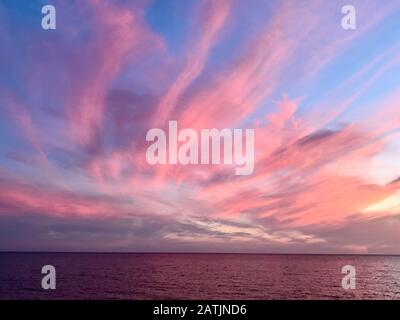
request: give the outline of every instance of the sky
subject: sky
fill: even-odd
[[[0,251],[91,251],[313,253],[400,254],[400,1],[362,0],[339,1],[299,0],[244,1],[238,0],[134,0],[69,0],[2,0],[0,4]],[[200,130],[204,128],[253,128],[255,133],[255,156],[254,173],[239,177],[228,165],[151,165],[146,162],[146,132],[152,128],[165,128],[174,119],[179,127]],[[41,8],[49,3],[56,8],[56,30],[43,30]],[[350,3],[356,10],[356,30],[343,30],[341,7]]]

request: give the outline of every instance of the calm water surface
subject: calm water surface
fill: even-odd
[[[127,254],[25,253],[0,253],[0,299],[400,299],[400,256],[281,255],[207,254]],[[55,265],[57,272],[57,289],[46,291],[41,289],[41,267],[48,264]],[[357,271],[357,290],[345,291],[341,286],[341,267],[347,264],[355,266]]]

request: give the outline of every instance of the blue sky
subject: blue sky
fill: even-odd
[[[342,29],[342,1],[295,0],[253,1],[226,0],[178,1],[55,1],[5,1],[0,4],[0,250],[197,251],[351,253],[399,253],[400,194],[398,178],[400,174],[399,148],[400,106],[400,1],[396,0],[384,5],[378,0],[352,1],[356,14],[356,30]],[[251,128],[255,130],[255,171],[249,177],[236,177],[224,166],[149,165],[146,161],[146,132],[155,127],[166,128],[169,120],[177,120],[180,128],[199,130],[206,128]],[[43,30],[41,8],[46,4],[55,5],[57,18],[57,30]]]

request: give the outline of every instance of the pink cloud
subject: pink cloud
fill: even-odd
[[[133,11],[99,1],[91,1],[92,10],[94,10],[94,22],[96,26],[96,36],[77,54],[84,62],[83,67],[87,69],[83,79],[77,79],[78,83],[73,87],[72,95],[68,101],[72,127],[71,133],[77,143],[86,144],[95,139],[96,131],[101,128],[104,116],[104,104],[109,87],[124,65],[142,57],[147,51],[162,47],[162,42],[143,22],[143,11],[139,9]],[[71,61],[71,67],[79,73],[77,61]]]
[[[234,1],[203,1],[195,6],[195,18],[190,20],[189,39],[182,55],[169,52],[165,41],[146,20],[146,9],[152,3],[145,1],[131,7],[93,0],[87,3],[90,10],[81,35],[72,27],[52,42],[55,48],[42,44],[31,45],[32,72],[23,71],[24,96],[19,97],[12,89],[1,89],[1,98],[17,127],[16,132],[32,146],[37,155],[13,153],[0,173],[4,181],[0,181],[0,212],[4,215],[11,211],[18,215],[34,213],[59,217],[119,217],[139,211],[152,216],[163,215],[183,220],[188,216],[216,217],[229,220],[243,219],[254,225],[269,219],[279,228],[299,229],[313,226],[345,224],[354,215],[396,193],[400,187],[398,183],[379,183],[367,175],[375,158],[385,153],[386,144],[396,139],[392,132],[400,127],[398,90],[383,94],[367,106],[369,114],[337,127],[338,119],[400,62],[396,45],[378,55],[341,84],[332,88],[313,105],[306,105],[310,78],[314,79],[340,54],[389,14],[386,8],[356,34],[342,37],[333,9],[336,5],[313,0],[300,8],[297,1],[281,1],[279,6],[272,5],[271,18],[265,20],[264,29],[249,36],[236,53],[212,70],[215,50],[238,17]],[[236,128],[244,126],[255,128],[255,170],[253,176],[235,177],[233,168],[228,166],[178,165],[149,166],[145,158],[147,130],[155,126],[164,128],[168,120],[178,120],[179,128]],[[282,235],[282,243],[290,242],[297,234],[293,230],[292,237]],[[43,80],[47,84],[55,83],[50,93],[44,90]],[[371,1],[367,7],[369,13],[379,3]],[[51,50],[46,59],[37,58],[47,49]],[[374,212],[359,219],[377,218]],[[282,86],[296,82],[300,86],[293,88]],[[198,234],[198,239],[211,239],[209,235]],[[179,230],[168,236],[179,238]],[[34,180],[42,174],[41,185]],[[350,244],[349,248],[362,248],[357,244]],[[347,86],[352,89],[343,95]],[[16,170],[21,163],[24,170]],[[221,229],[235,229],[224,225]],[[190,239],[187,233],[181,239]]]
[[[183,69],[172,83],[165,94],[161,98],[153,117],[154,118],[153,125],[156,126],[159,124],[164,125],[171,119],[172,113],[176,107],[179,99],[192,82],[202,73],[209,54],[219,38],[229,16],[232,0],[227,1],[204,1],[201,5],[201,20],[199,28],[201,31],[199,36],[192,39],[189,45],[189,51]]]

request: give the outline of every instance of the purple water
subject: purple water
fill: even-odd
[[[0,299],[400,299],[400,256],[284,255],[206,254],[128,254],[46,253],[0,253]],[[57,273],[57,290],[42,290],[41,285],[41,267],[48,264],[55,265]],[[356,278],[356,290],[344,290],[341,285],[342,276],[341,267],[348,264],[355,266],[357,271]]]

